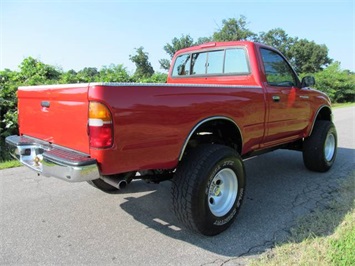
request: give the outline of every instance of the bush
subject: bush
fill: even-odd
[[[324,92],[331,98],[332,102],[337,103],[351,102],[355,102],[355,74],[347,70],[341,70],[339,62],[335,62],[322,71],[315,73],[316,83],[315,88]]]
[[[17,122],[17,99],[16,94],[18,85],[17,84],[17,73],[7,69],[0,72],[0,132],[0,161],[11,159],[10,158],[6,150],[4,150],[5,138],[10,135],[18,133]]]

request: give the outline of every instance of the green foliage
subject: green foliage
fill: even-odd
[[[69,84],[78,83],[80,82],[80,78],[78,77],[77,72],[73,70],[69,70],[68,72],[64,72],[60,77],[59,82],[61,84]]]
[[[213,40],[212,37],[199,37],[197,41],[196,41],[194,45],[199,45],[210,42]]]
[[[167,79],[167,75],[166,73],[162,73],[156,72],[158,73],[154,73],[151,77],[147,78],[145,78],[138,80],[138,82],[145,83],[166,83]]]
[[[154,73],[154,70],[149,61],[148,53],[147,53],[143,51],[144,47],[140,47],[136,49],[136,55],[130,55],[129,57],[132,62],[136,64],[136,70],[134,76],[138,79],[151,77]]]
[[[100,82],[132,82],[132,78],[129,75],[125,67],[121,64],[117,65],[112,64],[108,67],[104,67],[100,70],[98,75],[95,80],[95,81]]]
[[[297,37],[291,37],[281,28],[272,29],[267,32],[261,32],[257,34],[248,29],[246,17],[241,16],[238,18],[231,18],[222,20],[222,27],[213,33],[213,35],[209,37],[200,37],[195,43],[191,36],[187,35],[183,35],[179,38],[174,38],[170,45],[169,43],[164,46],[165,52],[172,58],[176,51],[184,48],[212,41],[227,41],[250,40],[256,41],[273,47],[279,50],[290,62],[297,72],[302,73],[315,73],[327,67],[332,61],[328,56],[328,49],[324,44],[322,45],[317,44],[313,41],[309,41],[305,39],[300,39]],[[161,59],[159,62],[162,69],[169,70],[170,65],[170,61],[166,59]]]
[[[10,160],[8,161],[0,162],[0,170],[6,169],[13,168],[21,166],[21,163],[19,161],[15,160]]]
[[[238,19],[232,18],[222,20],[223,27],[218,30],[219,31],[214,32],[212,37],[214,41],[228,41],[249,40],[253,40],[257,35],[251,31],[247,28],[247,24],[246,17],[241,15]]]
[[[160,68],[166,70],[167,72],[170,68],[170,64],[171,60],[165,59],[161,59],[159,60],[160,66]]]
[[[79,83],[90,82],[94,82],[98,79],[99,75],[99,70],[98,72],[97,68],[91,67],[85,67],[85,68],[81,70],[77,73],[76,77]]]
[[[321,70],[333,61],[328,57],[328,48],[324,44],[322,45],[317,44],[313,41],[309,41],[305,39],[296,39],[290,50],[290,58],[291,62],[295,68],[296,71],[300,73],[315,73]]]
[[[17,80],[20,84],[27,85],[32,85],[51,84],[58,83],[61,73],[54,67],[43,63],[38,60],[30,57],[24,59],[20,66],[20,72],[16,73],[18,74]]]
[[[3,148],[5,143],[4,140],[7,136],[17,133],[17,99],[16,94],[18,85],[20,84],[18,80],[19,78],[18,73],[6,69],[6,70],[0,72],[0,161],[10,158],[7,152]]]
[[[329,240],[330,244],[330,251],[327,255],[328,259],[332,265],[355,265],[355,254],[354,250],[355,244],[355,211],[351,211],[344,220],[343,224],[339,227],[337,236]]]
[[[183,35],[179,38],[176,38],[176,37],[173,39],[171,44],[166,44],[163,49],[170,57],[171,58],[173,57],[176,52],[177,51],[194,45],[194,43],[193,38],[189,35]]]
[[[169,70],[170,66],[170,62],[176,52],[179,50],[193,46],[195,44],[192,37],[189,35],[183,35],[179,38],[176,38],[176,37],[172,39],[171,44],[167,43],[163,48],[165,52],[169,55],[170,59],[171,60],[165,59],[158,60],[162,69]]]
[[[322,71],[317,72],[315,75],[316,83],[315,88],[324,92],[330,97],[333,102],[337,102],[341,103],[346,102],[355,102],[355,73],[352,73],[346,70],[341,70],[339,62],[335,62],[328,67]]]
[[[256,37],[256,41],[260,42],[273,47],[277,49],[285,56],[290,59],[292,56],[291,49],[295,42],[294,38],[288,36],[284,30],[280,28],[276,28],[271,30],[267,32],[261,32],[257,38]]]
[[[261,32],[256,39],[257,41],[273,47],[279,50],[283,55],[287,57],[297,72],[302,73],[315,73],[322,70],[325,67],[329,65],[332,61],[328,56],[328,48],[324,45],[318,45],[313,41],[309,41],[305,39],[299,39],[296,37],[289,37],[283,29],[277,28],[271,30],[267,32]]]

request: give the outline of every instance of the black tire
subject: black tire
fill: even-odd
[[[99,179],[101,178],[89,181],[87,181],[87,182],[94,187],[99,189],[105,192],[110,193],[114,192],[119,190],[119,189],[107,183],[101,179]],[[129,172],[131,173],[120,174],[109,176],[111,177],[119,179],[125,179],[128,185],[131,182],[134,177],[136,173],[137,172]]]
[[[328,171],[332,166],[335,160],[337,151],[337,134],[336,129],[333,123],[329,121],[320,120],[315,123],[312,134],[304,140],[303,147],[303,160],[306,167],[311,171],[324,172]]]
[[[216,235],[227,229],[234,221],[241,205],[244,194],[245,184],[245,172],[243,163],[241,158],[237,152],[226,146],[209,144],[207,145],[202,145],[190,151],[179,165],[173,179],[172,190],[171,188],[174,211],[178,219],[188,228],[208,236]]]

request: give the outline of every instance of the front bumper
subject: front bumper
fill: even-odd
[[[58,146],[52,145],[40,140],[24,136],[13,135],[6,138],[6,143],[11,155],[25,165],[38,173],[48,177],[56,177],[71,182],[77,182],[88,181],[98,179],[100,175],[96,160],[91,158],[85,154]]]

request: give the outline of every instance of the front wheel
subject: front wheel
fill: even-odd
[[[236,217],[243,198],[245,186],[245,175],[244,166],[241,158],[237,152],[226,146],[209,144],[197,147],[188,154],[179,165],[173,179],[172,194],[174,211],[180,221],[189,228],[205,235],[215,235],[224,231],[232,224]]]
[[[304,140],[303,147],[303,160],[306,167],[310,170],[320,172],[325,172],[329,170],[332,166],[334,162],[336,157],[337,147],[337,133],[333,122],[320,120],[315,122],[314,128],[312,133],[309,137]]]

